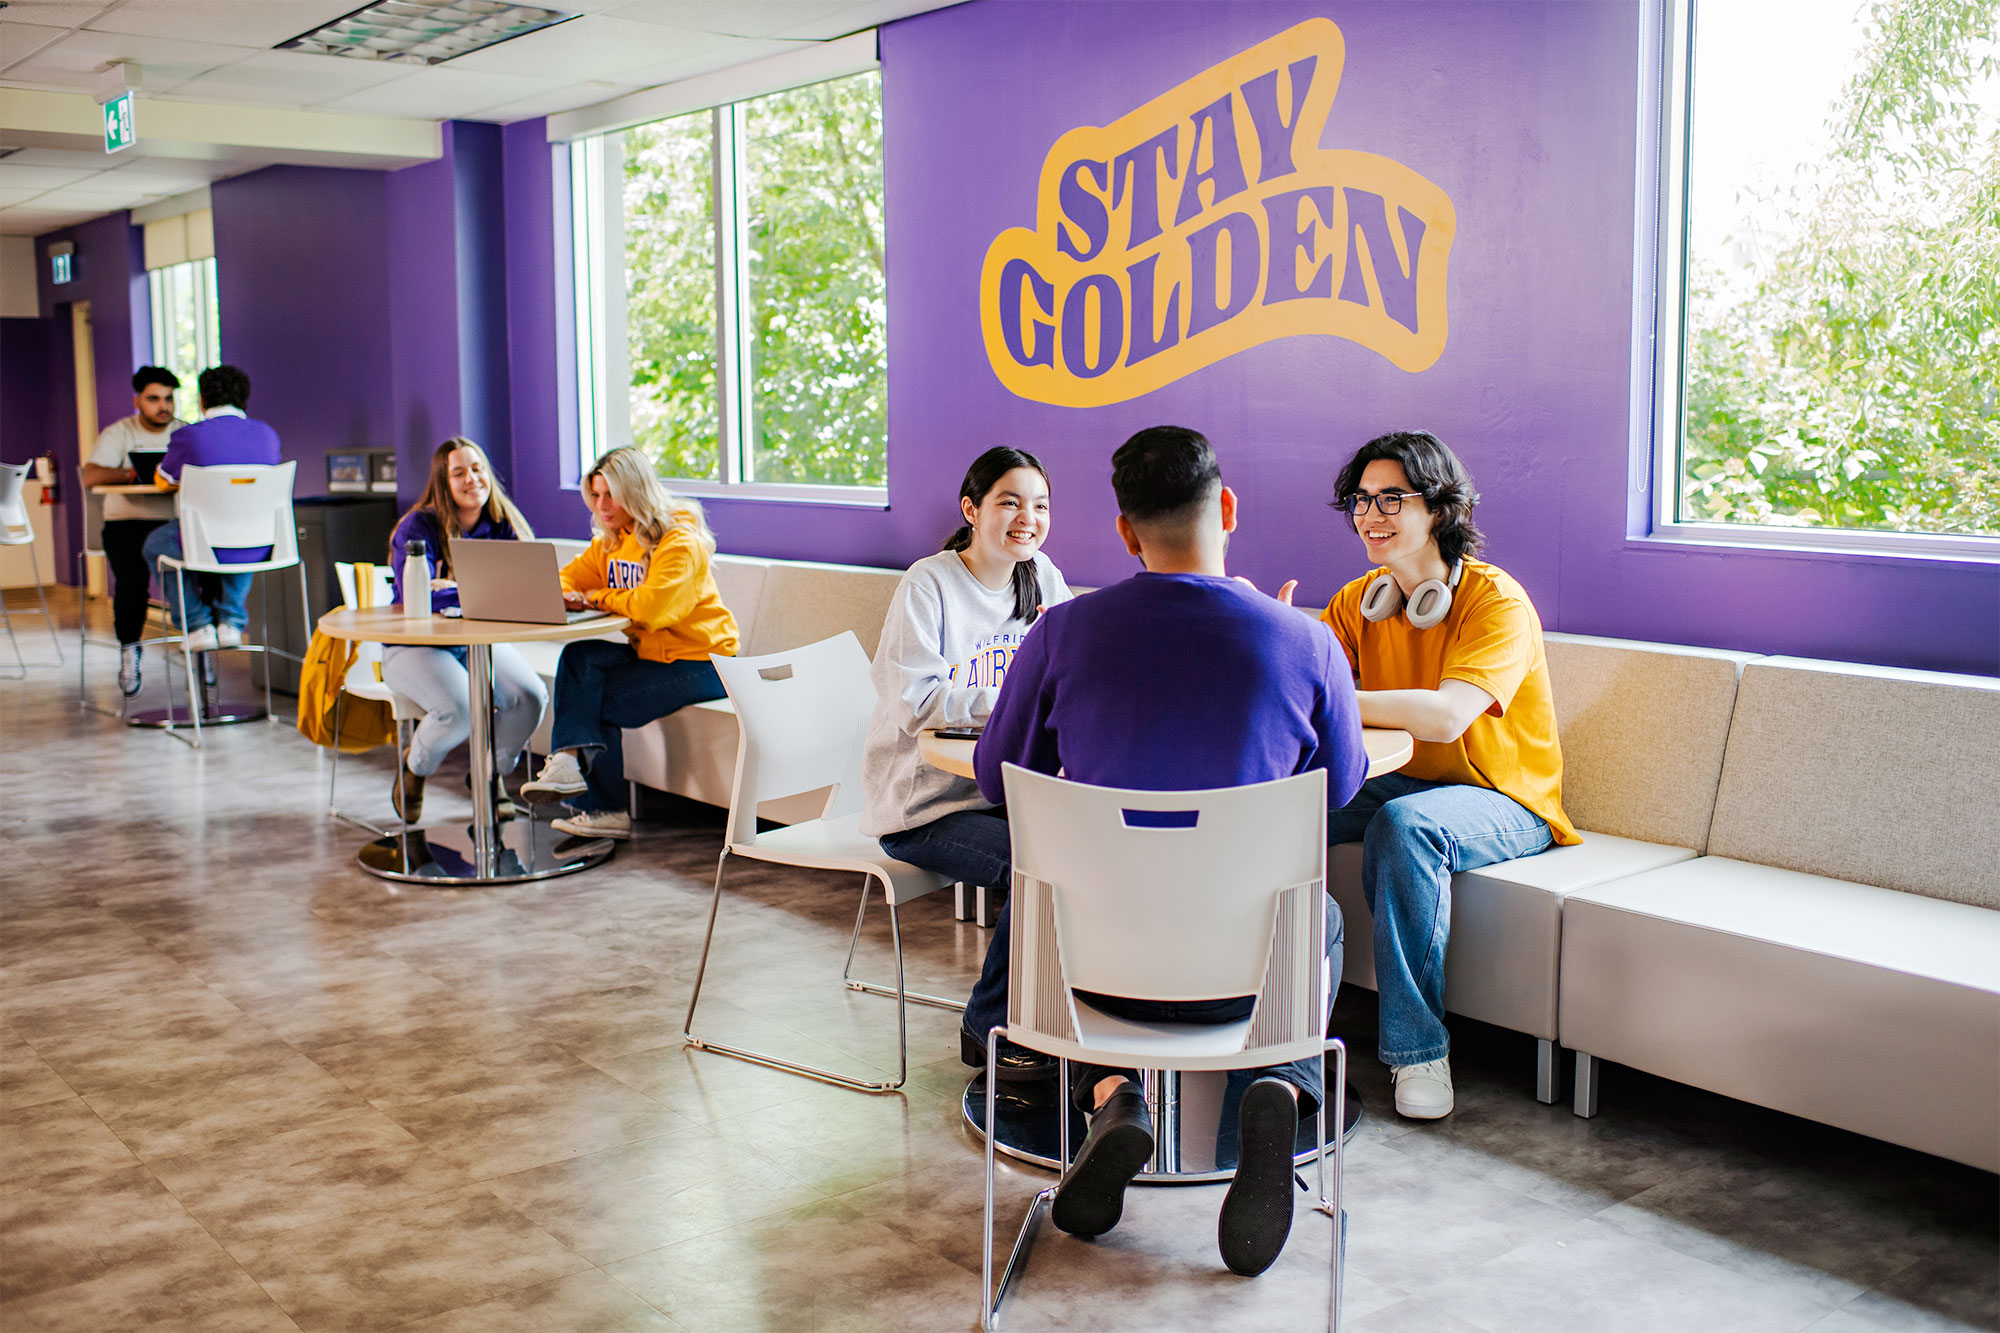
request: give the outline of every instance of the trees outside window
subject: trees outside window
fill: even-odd
[[[2000,538],[2000,70],[1995,69],[1997,0],[1878,0],[1852,11],[1817,0],[1731,0],[1701,5],[1694,15],[1686,156],[1686,252],[1681,361],[1682,387],[1678,465],[1663,481],[1663,521],[1818,530],[1842,529]]]
[[[196,380],[200,372],[220,362],[219,305],[213,256],[151,269],[148,274],[152,325],[153,363],[172,371],[183,385],[176,395],[176,415],[183,420],[198,420],[201,416]]]
[[[886,486],[886,316],[879,74],[871,73],[823,82],[582,141],[573,147],[577,260],[581,437],[587,460],[627,442],[647,451],[668,478],[723,484],[880,490]]]

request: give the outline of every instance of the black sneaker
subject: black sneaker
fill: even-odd
[[[1039,1082],[1055,1078],[1058,1066],[1055,1058],[1002,1039],[996,1057],[996,1073],[998,1081],[1004,1083]],[[962,1026],[961,1031],[961,1060],[966,1066],[982,1071],[986,1068],[986,1049],[984,1041]]]
[[[410,770],[408,754],[406,749],[399,755],[400,781],[391,789],[392,804],[405,825],[416,825],[422,818],[426,778]]]
[[[1152,1156],[1155,1147],[1152,1125],[1141,1088],[1128,1080],[1090,1118],[1089,1134],[1056,1190],[1050,1218],[1059,1229],[1076,1236],[1093,1237],[1113,1229],[1121,1217],[1124,1189]]]
[[[1239,1159],[1221,1209],[1218,1230],[1219,1247],[1225,1266],[1238,1275],[1257,1276],[1277,1260],[1286,1242],[1293,1217],[1294,1147],[1299,1118],[1298,1101],[1291,1083],[1268,1076],[1254,1081],[1242,1096],[1239,1112]]]

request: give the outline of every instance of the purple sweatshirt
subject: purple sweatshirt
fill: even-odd
[[[1329,809],[1342,808],[1359,789],[1367,768],[1351,668],[1328,627],[1228,577],[1143,573],[1046,611],[1018,649],[974,756],[981,793],[996,804],[1004,800],[1001,768],[1004,762],[1094,785],[1150,790],[1191,790],[1252,784],[1316,769],[1327,769]]]
[[[178,486],[181,470],[187,466],[276,465],[282,462],[278,433],[266,423],[243,416],[238,409],[222,409],[200,421],[181,426],[170,435],[166,453],[155,469],[156,476]],[[270,558],[271,546],[248,548],[216,548],[215,555],[219,564],[256,563]]]
[[[425,541],[427,561],[434,584],[440,576],[440,566],[446,562],[449,554],[444,536],[435,514],[431,510],[419,508],[411,511],[400,521],[391,538],[390,567],[395,588],[395,603],[403,602],[403,570],[409,541],[414,538]],[[483,514],[477,524],[460,535],[465,538],[487,540],[510,540],[518,537],[507,520],[494,520]],[[460,604],[457,588],[432,587],[432,612],[440,612]]]

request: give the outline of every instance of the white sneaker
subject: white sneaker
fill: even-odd
[[[122,694],[128,698],[137,695],[141,689],[141,666],[142,650],[141,645],[134,643],[121,646],[119,674],[119,683]]]
[[[215,626],[218,648],[230,648],[242,646],[243,641],[242,627],[231,624],[224,623]]]
[[[550,826],[554,831],[576,837],[592,838],[627,839],[631,837],[630,816],[624,811],[595,811],[576,813],[564,818],[552,820]]]
[[[1454,1107],[1454,1095],[1448,1057],[1415,1065],[1391,1067],[1391,1076],[1395,1094],[1395,1109],[1400,1116],[1416,1119],[1437,1119],[1449,1115]]]
[[[183,646],[186,652],[193,653],[214,651],[221,646],[217,629],[213,624],[202,626],[187,632]]]
[[[549,756],[538,777],[522,785],[520,794],[530,797],[550,795],[573,795],[587,790],[587,784],[577,758],[568,751],[557,751]]]

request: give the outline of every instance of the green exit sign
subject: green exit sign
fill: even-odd
[[[105,149],[106,153],[115,153],[130,147],[137,141],[134,114],[134,94],[129,91],[103,105]]]

